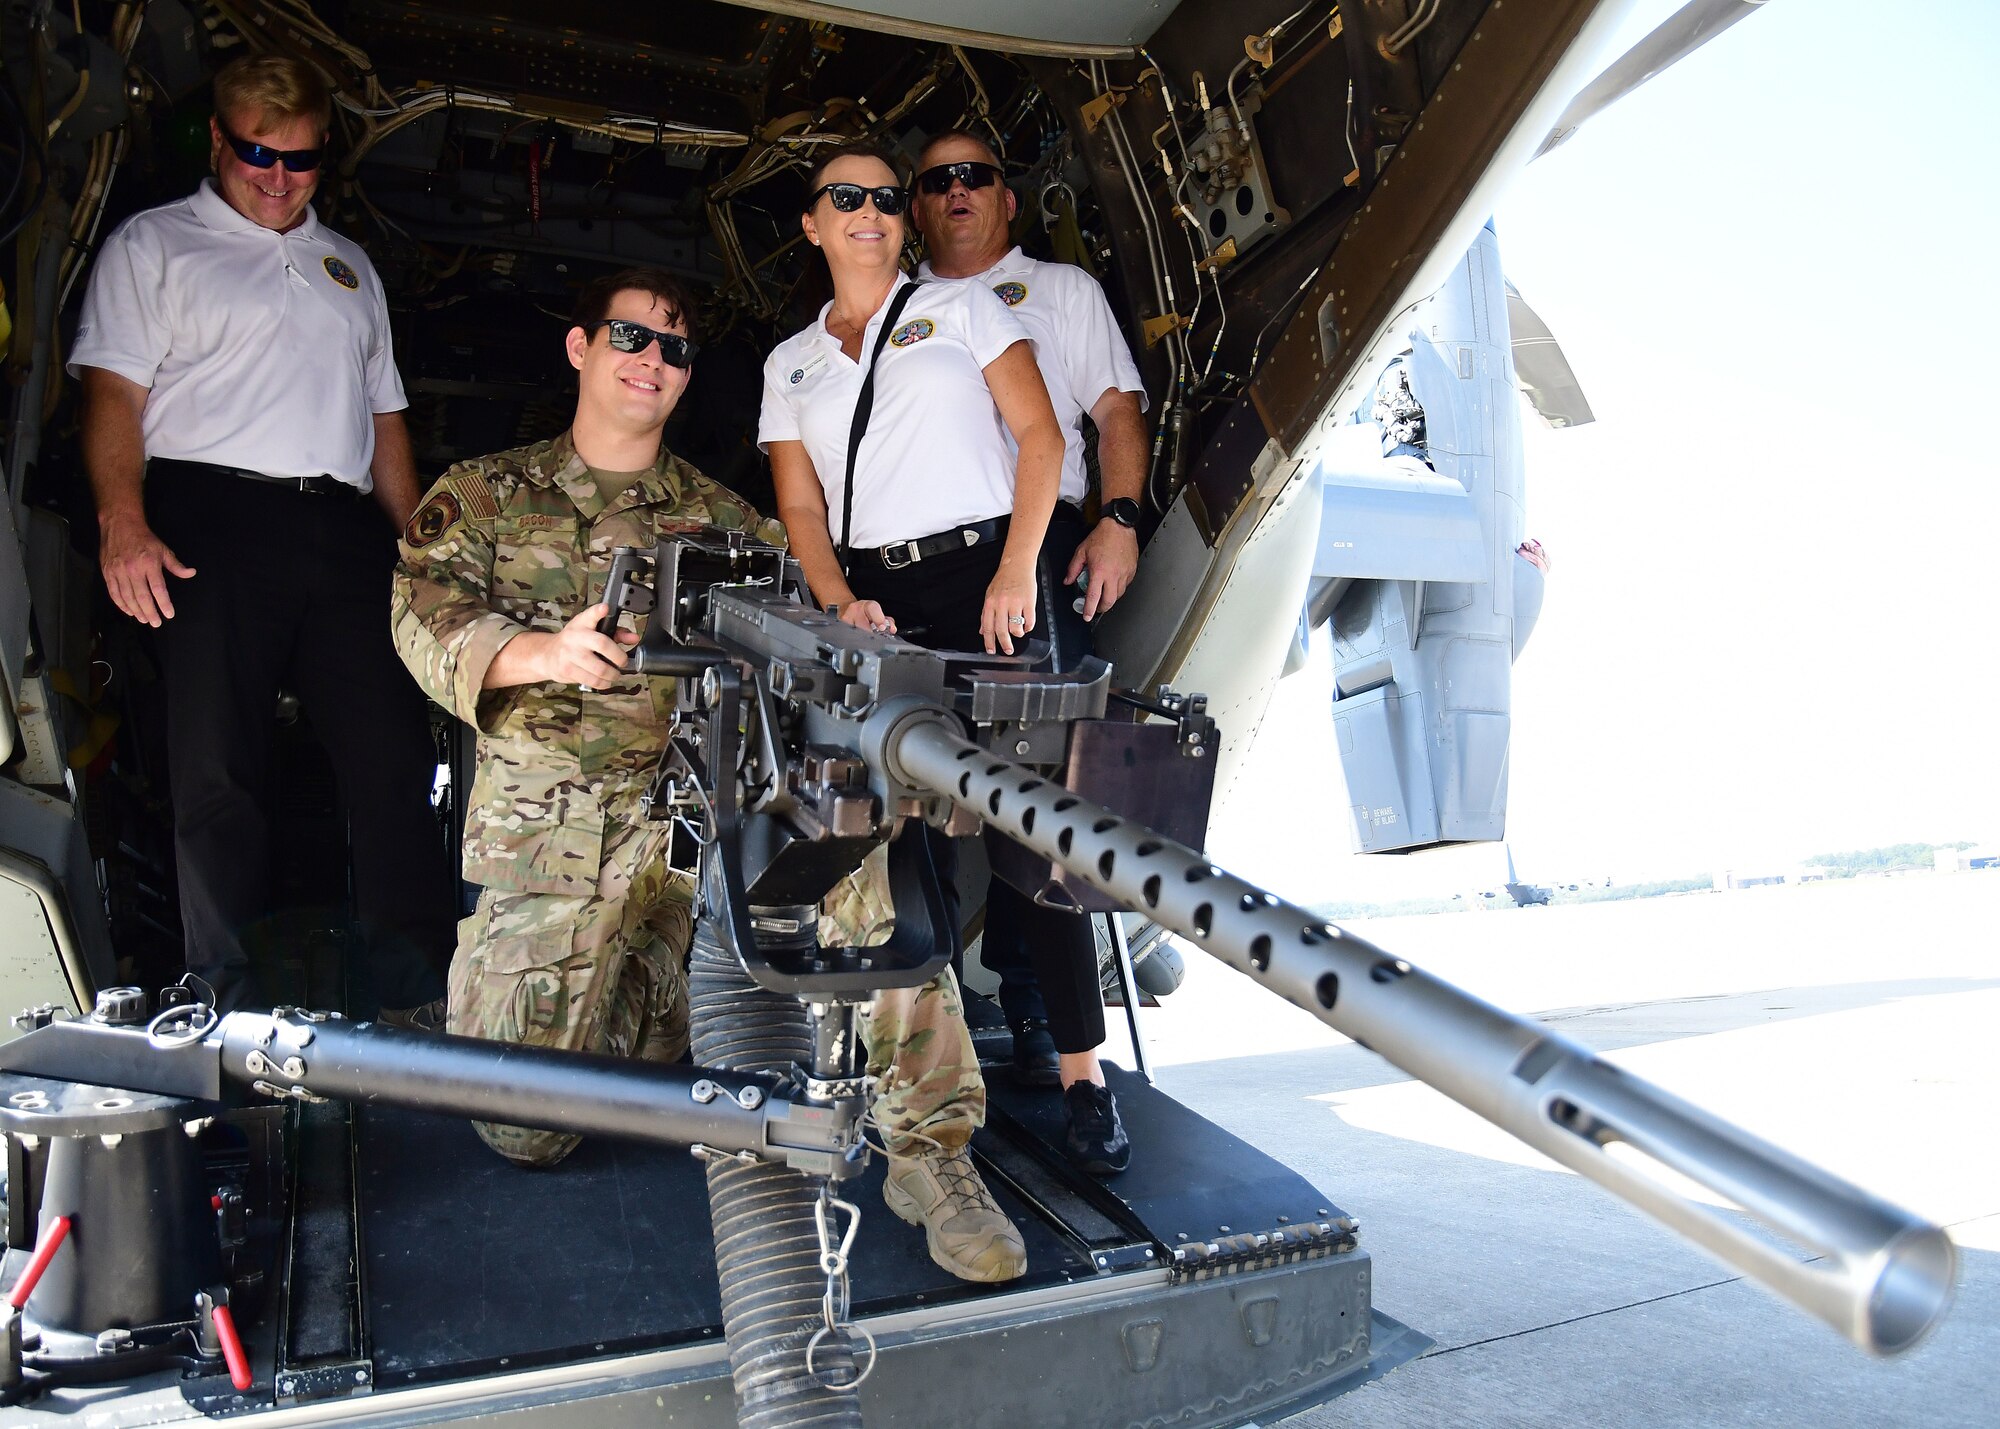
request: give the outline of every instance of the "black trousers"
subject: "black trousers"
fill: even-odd
[[[454,943],[454,908],[430,797],[436,763],[424,697],[393,650],[388,627],[393,535],[381,508],[369,497],[307,493],[242,477],[178,467],[157,473],[146,483],[149,518],[155,531],[196,574],[168,580],[176,613],[159,631],[168,695],[168,747],[179,887],[188,968],[211,983],[225,1007],[260,1002],[243,936],[273,913],[271,767],[280,687],[295,692],[334,766],[349,823],[354,899],[372,994],[384,1008],[412,1007],[443,995],[442,967]]]
[[[1000,1004],[1011,1025],[1045,1019],[1058,1052],[1078,1053],[1095,1049],[1106,1037],[1095,938],[1088,916],[1039,905],[997,876],[989,882],[981,962],[1000,979]],[[983,650],[979,627],[985,593],[999,562],[1001,541],[957,550],[891,571],[869,556],[856,555],[848,582],[858,596],[879,601],[905,638],[933,649]],[[1059,667],[1068,668],[1088,652],[1088,628],[1073,607],[1075,591],[1056,585],[1087,529],[1075,507],[1059,502],[1044,542],[1038,585],[1036,636],[1054,640]],[[957,862],[953,842],[926,827],[934,859],[949,890]]]

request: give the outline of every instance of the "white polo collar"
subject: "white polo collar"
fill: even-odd
[[[220,193],[213,177],[204,179],[189,201],[191,210],[204,227],[219,233],[242,232],[256,230],[275,232],[264,228],[232,207]],[[315,211],[308,202],[301,223],[278,237],[325,243]]]
[[[1032,272],[1033,260],[1028,258],[1017,244],[1010,248],[1005,255],[982,273],[971,276],[976,279],[986,279],[998,274],[1020,275]],[[937,278],[928,258],[919,267],[919,276],[928,279]]]
[[[822,307],[812,330],[818,341],[823,345],[838,349],[842,346],[840,340],[831,333],[826,321],[832,309],[834,300],[829,299]],[[876,316],[884,315],[899,291],[913,281],[909,274],[899,268],[895,283],[890,290]],[[868,326],[872,326],[876,319],[872,316]]]

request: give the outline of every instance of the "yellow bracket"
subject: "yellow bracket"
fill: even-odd
[[[1231,236],[1215,247],[1205,258],[1198,260],[1195,266],[1199,272],[1225,267],[1238,256],[1236,240]]]
[[[1090,99],[1081,106],[1080,114],[1087,132],[1094,132],[1113,108],[1124,102],[1128,91],[1115,89]]]
[[[1189,325],[1189,319],[1178,313],[1170,313],[1165,315],[1145,320],[1142,329],[1146,347],[1151,348],[1170,334]]]

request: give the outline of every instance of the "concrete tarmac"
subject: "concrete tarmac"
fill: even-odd
[[[1438,1341],[1434,1349],[1379,1381],[1285,1421],[1286,1429],[1390,1425],[1991,1425],[2000,1419],[2000,872],[1840,882],[1557,908],[1516,909],[1350,924],[1356,933],[1501,1006],[1541,1017],[1630,1070],[1949,1228],[1962,1256],[1957,1302],[1933,1337],[1896,1360],[1876,1360],[1614,1199],[1193,949],[1186,985],[1141,1017],[1157,1080],[1182,1101],[1304,1173],[1361,1223],[1362,1242],[1376,1258],[1375,1304]]]

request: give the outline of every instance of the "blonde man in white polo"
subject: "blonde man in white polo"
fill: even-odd
[[[452,944],[452,900],[429,798],[436,763],[423,700],[389,643],[388,596],[395,535],[419,497],[383,289],[361,248],[319,223],[311,208],[328,136],[330,95],[310,66],[278,55],[235,60],[217,75],[211,133],[213,175],[191,197],[134,215],[107,239],[95,265],[68,367],[84,386],[83,453],[98,512],[101,570],[117,607],[157,631],[167,685],[169,760],[186,961],[228,1007],[258,1000],[244,939],[273,909],[268,799],[276,702],[281,687],[299,693],[315,732],[333,758],[350,824],[356,909],[368,949],[367,968],[386,1021],[431,1026],[442,1016],[441,956]]]

